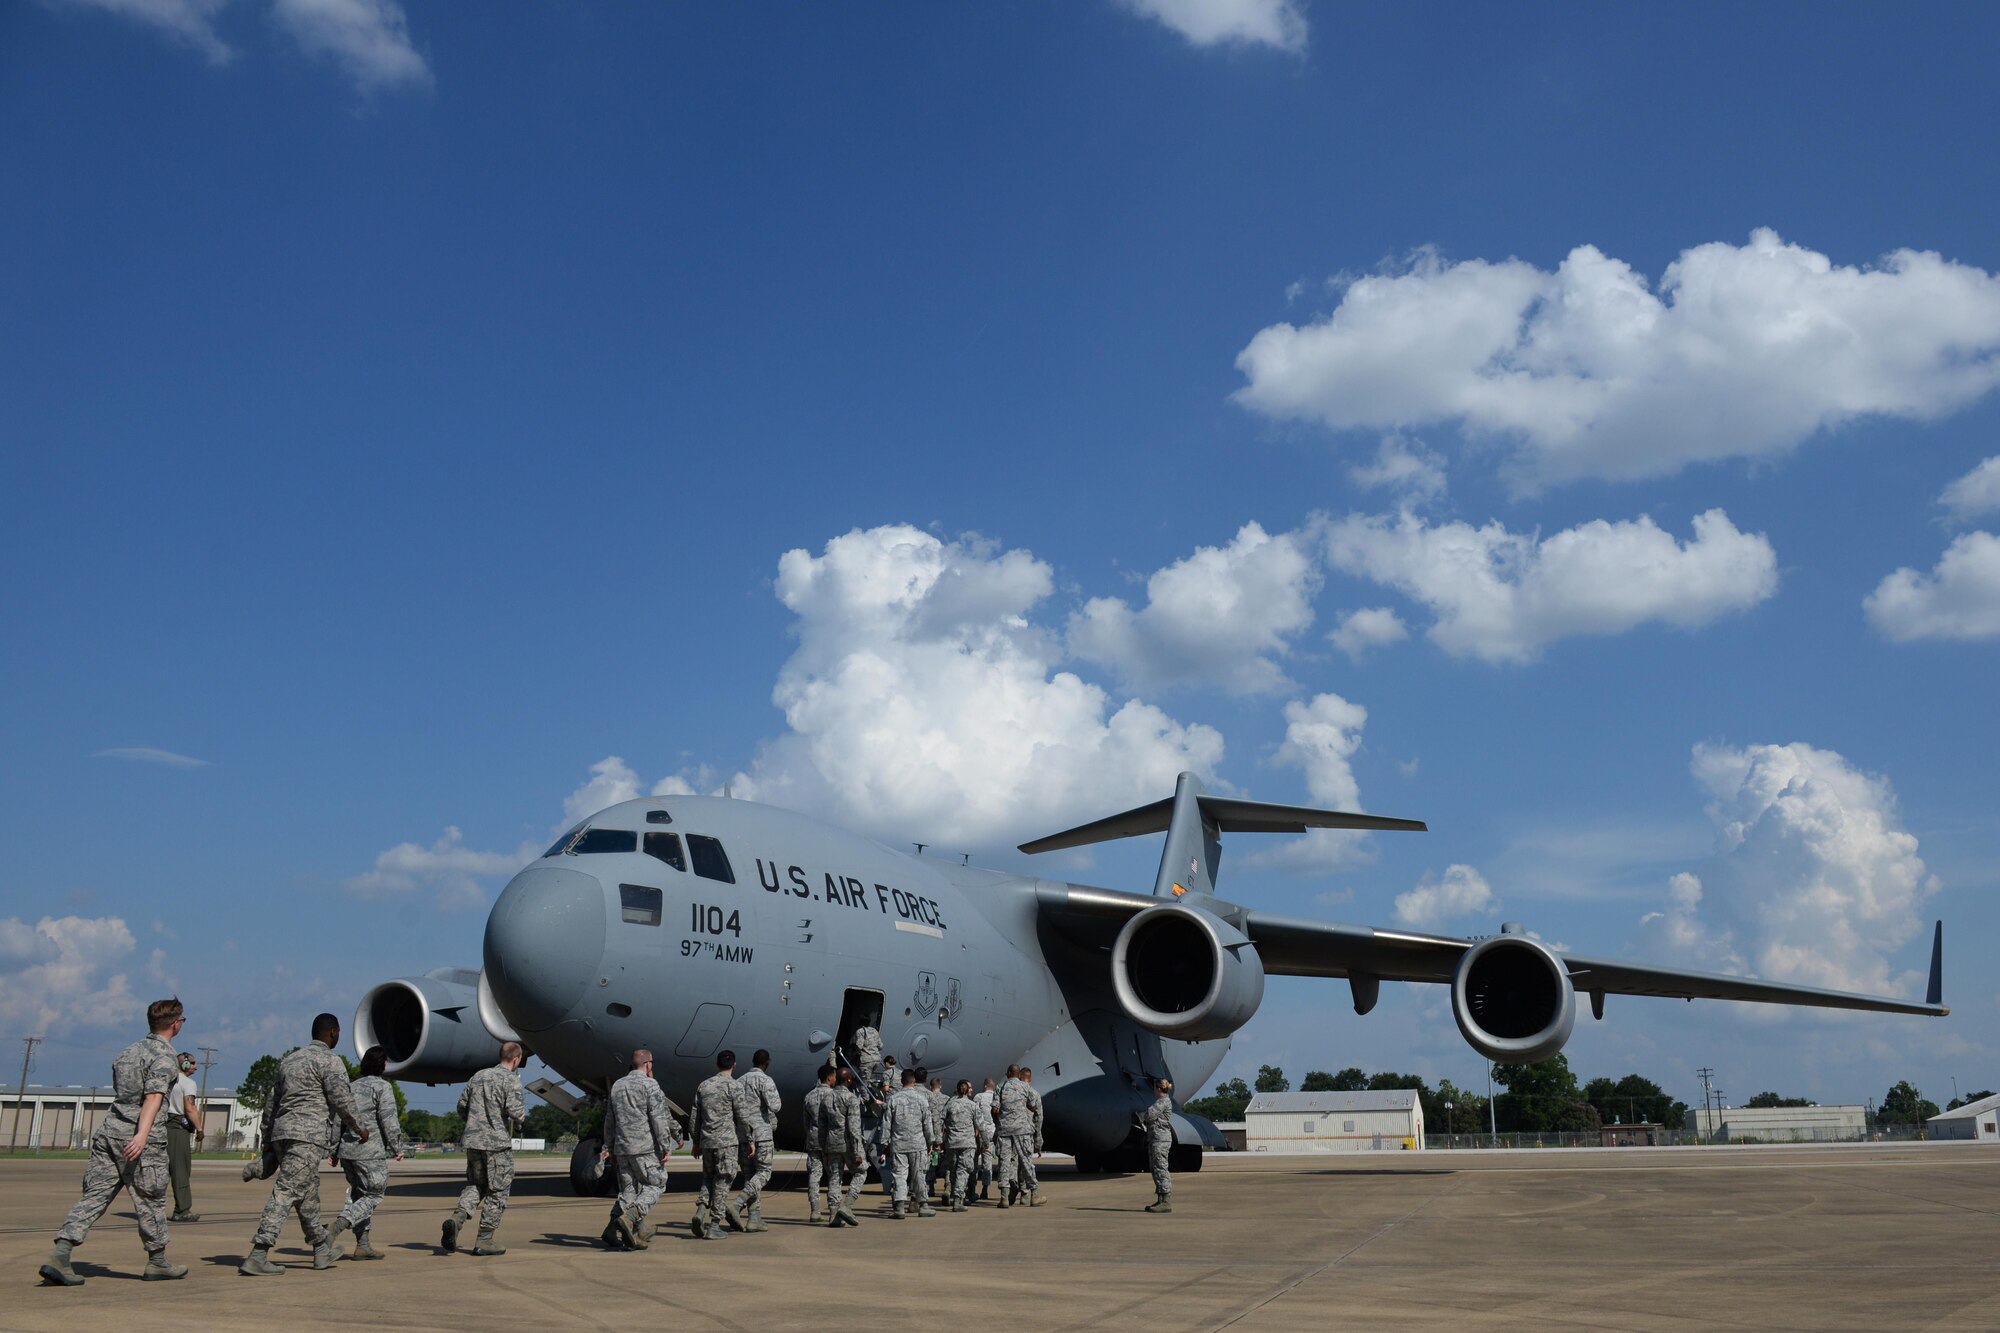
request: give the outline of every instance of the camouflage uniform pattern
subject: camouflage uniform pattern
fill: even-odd
[[[1161,1093],[1141,1115],[1141,1124],[1146,1136],[1149,1165],[1157,1194],[1163,1197],[1170,1196],[1172,1189],[1169,1161],[1174,1137],[1172,1118],[1174,1109],[1171,1097]]]
[[[861,1078],[870,1083],[879,1082],[883,1059],[884,1047],[881,1032],[872,1026],[862,1026],[855,1031],[851,1039]]]
[[[1018,1079],[1009,1079],[1002,1084],[996,1097],[999,1162],[999,1181],[1004,1195],[1036,1192],[1038,1185],[1033,1157],[1042,1147],[1043,1116],[1040,1098],[1028,1084]]]
[[[946,1108],[952,1099],[950,1095],[939,1089],[925,1088],[926,1096],[930,1106],[933,1128],[941,1137]],[[925,1176],[925,1191],[927,1196],[934,1191],[936,1180],[942,1167],[941,1153],[927,1160]]]
[[[482,1236],[495,1232],[505,1211],[514,1177],[512,1139],[525,1117],[524,1098],[517,1073],[497,1064],[474,1073],[461,1094],[457,1105],[464,1124],[462,1143],[466,1156],[466,1184],[458,1199],[458,1211],[470,1216],[477,1212]]]
[[[975,1164],[975,1173],[982,1186],[989,1186],[995,1178],[997,1162],[997,1124],[994,1114],[994,1107],[997,1091],[981,1089],[972,1099],[979,1114],[983,1118],[984,1131]]]
[[[869,1085],[855,1091],[862,1128],[861,1150],[865,1167],[861,1174],[865,1181],[866,1167],[875,1167],[886,1194],[889,1188],[889,1180],[882,1153],[882,1116],[886,1108],[886,1100],[877,1086]]]
[[[657,1081],[642,1070],[633,1070],[613,1084],[607,1099],[603,1130],[604,1144],[615,1154],[618,1186],[612,1217],[625,1216],[641,1223],[663,1195],[668,1180],[661,1159],[669,1154],[679,1138],[679,1130]]]
[[[775,1132],[782,1101],[776,1082],[765,1071],[754,1068],[736,1081],[736,1093],[743,1104],[743,1118],[747,1128],[747,1141],[755,1147],[755,1156],[741,1158],[735,1187],[742,1190],[746,1205],[756,1205],[773,1172],[772,1162],[775,1155]]]
[[[56,1237],[80,1245],[122,1188],[130,1188],[137,1214],[140,1237],[149,1253],[163,1252],[168,1243],[165,1095],[178,1075],[177,1058],[168,1040],[151,1034],[121,1051],[112,1064],[113,1104],[92,1137],[80,1195]],[[139,1160],[127,1162],[122,1152],[135,1134],[145,1098],[159,1093],[163,1101]]]
[[[913,1086],[904,1089],[890,1099],[884,1118],[884,1142],[893,1181],[893,1198],[899,1206],[914,1197],[922,1197],[924,1175],[932,1145],[937,1141],[927,1092]]]
[[[368,1127],[360,1121],[344,1063],[324,1044],[316,1040],[284,1056],[264,1114],[265,1138],[277,1160],[273,1187],[253,1239],[253,1247],[267,1248],[276,1241],[289,1214],[296,1211],[305,1239],[316,1248],[326,1240],[327,1229],[320,1215],[319,1159],[335,1149],[335,1119],[357,1134]]]
[[[844,1205],[850,1212],[860,1197],[865,1173],[858,1163],[865,1148],[860,1099],[850,1088],[834,1087],[820,1140],[826,1168],[830,1207],[843,1203],[843,1181],[845,1185]]]
[[[826,1084],[816,1084],[803,1099],[802,1108],[805,1131],[804,1138],[807,1162],[807,1189],[810,1213],[816,1216],[822,1212],[822,1183],[826,1174],[825,1151],[822,1145],[823,1137],[822,1123],[832,1112],[836,1096],[834,1089]]]
[[[739,1144],[750,1128],[744,1121],[744,1105],[737,1092],[735,1079],[729,1071],[720,1071],[697,1086],[692,1107],[690,1131],[702,1157],[702,1183],[696,1206],[718,1225],[726,1214],[728,1187],[736,1170]]]
[[[940,1130],[943,1154],[942,1168],[947,1184],[947,1196],[954,1202],[969,1198],[973,1162],[987,1140],[982,1126],[983,1113],[970,1096],[948,1098]]]
[[[347,1183],[347,1198],[339,1214],[359,1236],[367,1232],[374,1212],[387,1191],[389,1157],[402,1155],[406,1148],[396,1111],[394,1091],[384,1079],[371,1075],[354,1079],[350,1086],[358,1117],[371,1136],[364,1144],[353,1131],[343,1126],[337,1152]]]

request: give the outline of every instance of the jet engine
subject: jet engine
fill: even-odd
[[[457,1082],[499,1061],[500,1041],[513,1038],[511,1032],[496,1036],[482,1019],[481,975],[477,970],[448,967],[433,970],[421,977],[398,978],[378,984],[363,995],[352,1025],[358,1054],[377,1044],[386,1050],[389,1077],[428,1083]]]
[[[1461,956],[1451,985],[1454,1018],[1467,1042],[1489,1060],[1510,1064],[1533,1064],[1559,1053],[1571,1035],[1576,1015],[1575,994],[1566,966],[1546,946],[1522,934],[1503,933],[1475,944]]]
[[[1261,1003],[1265,973],[1259,955],[1245,935],[1211,912],[1185,904],[1163,903],[1135,914],[1122,927],[1112,948],[1112,979],[1118,1000],[1130,1020],[1163,1037],[1194,1041],[1227,1037],[1248,1022]]]

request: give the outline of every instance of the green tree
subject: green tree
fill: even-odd
[[[552,1105],[544,1103],[529,1109],[524,1119],[521,1138],[542,1138],[553,1142],[568,1134],[576,1134],[576,1117],[560,1110]]]
[[[1532,1065],[1497,1065],[1494,1070],[1494,1081],[1508,1088],[1506,1094],[1496,1094],[1499,1128],[1504,1132],[1581,1132],[1597,1128],[1602,1123],[1596,1109],[1586,1100],[1566,1057],[1559,1053],[1548,1060]]]
[[[1746,1108],[1784,1108],[1807,1107],[1815,1104],[1808,1099],[1783,1097],[1773,1091],[1764,1091],[1754,1095],[1745,1102]]]
[[[1314,1070],[1306,1073],[1300,1084],[1300,1091],[1311,1092],[1340,1090],[1336,1087],[1334,1075],[1325,1071]]]
[[[1340,1091],[1357,1091],[1364,1090],[1369,1086],[1368,1077],[1360,1068],[1351,1066],[1343,1069],[1333,1076],[1331,1090]]]
[[[1207,1097],[1190,1100],[1185,1106],[1188,1111],[1214,1121],[1239,1121],[1244,1118],[1253,1090],[1240,1078],[1234,1078],[1219,1086]]]
[[[1885,1095],[1877,1112],[1877,1121],[1881,1124],[1895,1124],[1918,1125],[1941,1112],[1935,1103],[1923,1098],[1914,1085],[1905,1079],[1892,1086]]]
[[[1584,1097],[1596,1110],[1602,1123],[1651,1123],[1678,1127],[1685,1122],[1686,1106],[1672,1097],[1658,1084],[1635,1073],[1616,1080],[1605,1077],[1592,1079],[1584,1088]]]
[[[1433,1096],[1433,1102],[1425,1104],[1426,1129],[1432,1133],[1485,1133],[1488,1127],[1488,1106],[1486,1096],[1459,1088],[1447,1079],[1441,1079]],[[1444,1108],[1448,1102],[1451,1108],[1448,1112]],[[1436,1107],[1435,1118],[1432,1108],[1433,1103]]]
[[[1259,1093],[1276,1093],[1288,1091],[1291,1085],[1280,1067],[1266,1064],[1260,1067],[1255,1078],[1255,1091]]]
[[[1995,1095],[1991,1089],[1983,1091],[1970,1093],[1963,1097],[1955,1097],[1948,1103],[1946,1110],[1954,1110]]]
[[[257,1059],[238,1083],[237,1096],[239,1103],[250,1110],[261,1112],[268,1104],[280,1072],[281,1056],[266,1054]],[[287,1048],[285,1055],[298,1048]]]

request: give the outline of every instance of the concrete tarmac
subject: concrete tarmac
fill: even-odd
[[[609,1253],[598,1246],[609,1204],[572,1195],[561,1161],[524,1158],[497,1259],[437,1253],[438,1229],[458,1189],[454,1158],[396,1164],[374,1238],[388,1259],[313,1272],[294,1219],[273,1255],[290,1269],[281,1279],[237,1275],[269,1185],[240,1182],[234,1163],[198,1163],[193,1187],[202,1222],[173,1227],[172,1256],[194,1271],[175,1284],[136,1281],[145,1257],[124,1197],[76,1253],[84,1288],[41,1288],[35,1273],[79,1187],[82,1161],[0,1160],[0,1329],[222,1330],[323,1327],[423,1329],[844,1328],[881,1325],[900,1309],[917,1325],[964,1322],[1013,1328],[1238,1329],[1410,1328],[1999,1329],[2000,1148],[1972,1143],[1801,1148],[1399,1153],[1317,1157],[1211,1156],[1203,1172],[1177,1177],[1173,1215],[1144,1214],[1152,1192],[1145,1176],[1076,1178],[1059,1159],[1045,1170],[1043,1207],[889,1221],[871,1183],[852,1231],[809,1227],[796,1159],[780,1158],[779,1190],[767,1196],[768,1233],[703,1243],[687,1236],[694,1177],[680,1158],[657,1218],[673,1224],[646,1252]],[[329,1219],[344,1187],[330,1170],[321,1182]]]

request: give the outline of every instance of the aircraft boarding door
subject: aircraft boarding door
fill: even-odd
[[[864,1025],[881,1031],[885,1004],[885,992],[855,988],[848,988],[845,992],[843,1008],[837,1032],[836,1047],[839,1059],[845,1062],[859,1074],[862,1067],[852,1044],[855,1031]]]

